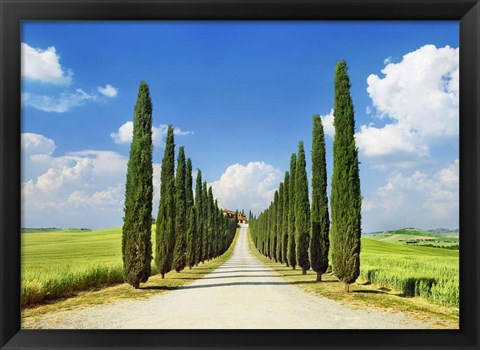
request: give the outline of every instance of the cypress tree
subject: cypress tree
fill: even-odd
[[[134,110],[134,117],[133,136],[127,170],[124,215],[124,223],[122,229],[122,252],[124,281],[139,289],[139,283],[147,281],[151,273],[152,246],[151,242],[152,206],[153,190],[152,177],[153,173],[152,158],[152,105],[148,85],[142,81],[138,91],[137,101]]]
[[[214,210],[213,214],[214,218],[214,235],[213,233],[214,240],[213,238],[214,243],[213,245],[214,257],[218,257],[220,250],[219,244],[220,246],[220,220],[219,213],[220,211],[218,205],[218,201],[219,200],[215,199],[214,206]]]
[[[322,274],[326,272],[328,265],[329,237],[329,229],[330,223],[328,209],[327,186],[327,178],[324,134],[322,122],[320,116],[316,115],[313,117],[312,154],[312,193],[311,216],[310,253],[310,261],[313,270],[317,272],[317,281],[321,281]]]
[[[208,219],[209,209],[208,195],[207,184],[204,180],[202,187],[202,205],[203,205],[202,209],[203,223],[203,253],[202,262],[209,260],[210,250],[210,246],[209,223],[209,217]]]
[[[190,268],[196,264],[196,253],[197,245],[196,238],[197,234],[196,229],[196,217],[190,218],[191,213],[194,206],[193,188],[192,167],[192,163],[189,157],[186,164],[186,184],[185,188],[186,192],[186,210],[188,215],[187,226],[187,249],[186,256],[187,264]],[[196,214],[195,209],[193,212],[195,216]]]
[[[295,153],[291,154],[290,167],[290,172],[289,196],[289,215],[288,220],[289,224],[288,237],[288,261],[291,267],[295,270],[297,262],[296,261],[296,239],[295,234],[296,230],[295,225],[295,202],[296,198],[295,193],[295,182],[296,166],[297,158]]]
[[[213,259],[214,255],[215,240],[214,237],[215,217],[216,213],[214,208],[215,204],[213,197],[213,194],[211,186],[209,187],[208,188],[208,207],[207,209],[208,225],[209,247],[208,252],[209,250],[208,260]]]
[[[200,169],[196,169],[198,170],[197,174],[196,183],[195,196],[196,218],[197,245],[196,250],[196,260],[197,264],[204,261],[204,249],[203,247],[204,243],[203,220],[204,222],[203,213],[203,205],[202,182],[202,174]]]
[[[275,262],[279,259],[277,259],[277,254],[276,247],[277,249],[278,227],[277,217],[278,195],[278,190],[276,190],[274,194],[274,199],[272,207],[271,219],[272,225],[272,229],[271,233],[272,235],[271,244],[271,248],[272,256]]]
[[[282,182],[279,187],[279,192],[277,208],[277,248],[276,246],[277,252],[277,258],[280,263],[283,263],[282,247],[283,231],[283,211],[284,183]]]
[[[176,234],[173,265],[172,268],[179,272],[185,268],[186,264],[186,248],[187,214],[186,182],[186,165],[184,148],[183,146],[179,148],[179,153],[177,161],[177,165],[175,185],[175,204],[176,208],[175,219],[175,228]]]
[[[334,159],[332,180],[331,201],[332,224],[331,229],[333,272],[345,285],[345,291],[349,292],[349,285],[356,280],[360,272],[360,248],[361,226],[361,199],[358,160],[358,152],[355,144],[354,131],[354,108],[350,93],[350,83],[348,75],[346,61],[341,61],[336,65],[334,84],[334,120],[335,134],[333,146]]]
[[[194,206],[193,188],[192,167],[192,162],[190,158],[188,158],[186,162],[186,180],[185,184],[186,198],[187,216],[189,212],[191,207]]]
[[[299,143],[295,180],[295,217],[296,239],[296,256],[298,264],[302,269],[302,274],[305,274],[310,267],[308,255],[308,248],[310,225],[310,209],[308,193],[308,182],[306,168],[305,154],[302,140]]]
[[[196,206],[191,206],[189,212],[188,219],[187,238],[188,236],[187,245],[187,252],[186,256],[187,264],[190,270],[197,262],[196,257],[195,235],[196,236]]]
[[[156,251],[155,262],[157,267],[157,271],[162,274],[162,280],[165,276],[165,274],[171,270],[173,261],[173,255],[175,244],[175,179],[174,168],[175,148],[173,131],[173,127],[169,125],[167,134],[166,145],[161,167],[161,179],[160,200],[156,225]]]
[[[290,184],[289,173],[288,170],[285,174],[284,183],[283,209],[283,219],[282,221],[283,225],[282,248],[282,253],[283,259],[287,267],[289,266],[287,251],[288,249],[288,236],[289,224],[288,220],[289,212],[289,188]]]

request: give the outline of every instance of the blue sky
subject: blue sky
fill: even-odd
[[[211,185],[222,206],[259,212],[267,207],[300,140],[305,141],[306,155],[310,154],[312,114],[321,114],[326,128],[328,178],[331,178],[333,133],[328,133],[333,103],[333,71],[338,60],[345,59],[349,67],[361,166],[362,194],[364,198],[363,230],[368,231],[413,226],[423,228],[458,227],[458,22],[45,22],[27,22],[22,27],[23,226],[91,227],[96,228],[121,225],[126,161],[129,150],[129,128],[139,83],[142,79],[149,83],[153,104],[154,143],[155,185],[159,186],[158,166],[163,155],[162,142],[166,124],[177,127],[176,145],[185,145],[187,155]],[[155,213],[159,198],[156,193],[154,207]]]

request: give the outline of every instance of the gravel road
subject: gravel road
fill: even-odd
[[[271,269],[267,267],[251,254],[248,247],[247,229],[243,226],[231,259],[213,272],[190,284],[165,294],[154,296],[144,300],[122,301],[76,310],[61,311],[43,316],[35,325],[40,328],[132,329],[136,328],[151,329],[290,329],[357,329],[428,328],[427,324],[408,318],[401,314],[392,314],[374,310],[362,310],[352,309],[335,301],[308,294],[300,289],[289,284],[282,279]]]

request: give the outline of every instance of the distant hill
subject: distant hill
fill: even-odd
[[[458,230],[454,230],[440,229],[442,232],[435,232],[435,230],[424,230],[413,228],[402,228],[404,229],[369,233],[364,235],[365,238],[376,240],[388,243],[407,245],[424,246],[453,249],[458,249],[459,245],[459,235]]]
[[[21,228],[21,233],[39,233],[58,232],[81,232],[92,231],[91,229],[85,228],[61,228],[52,227],[48,228]]]
[[[429,232],[439,233],[442,234],[457,233],[457,234],[459,233],[459,229],[449,229],[441,228],[437,228],[435,229],[429,230]]]

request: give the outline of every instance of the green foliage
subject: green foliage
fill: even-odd
[[[270,217],[271,225],[271,232],[270,249],[272,257],[274,261],[278,260],[276,247],[277,249],[278,229],[278,223],[277,218],[278,218],[277,214],[278,210],[279,194],[277,189],[274,194],[274,199],[271,213]]]
[[[175,180],[174,167],[175,149],[173,127],[169,125],[167,134],[165,150],[161,168],[161,177],[160,200],[156,225],[156,252],[155,261],[158,272],[164,277],[166,273],[171,270],[173,261],[173,255],[175,244]]]
[[[195,240],[197,228],[196,225],[196,206],[191,206],[188,217],[187,241],[187,251],[186,255],[187,265],[191,268],[197,264],[196,251],[196,240]]]
[[[361,202],[360,183],[358,163],[358,152],[355,145],[354,130],[354,110],[352,100],[350,96],[350,84],[345,61],[341,61],[336,65],[334,84],[335,88],[334,97],[334,120],[335,134],[333,146],[333,169],[331,197],[331,209],[332,219],[331,234],[333,270],[336,276],[346,284],[346,289],[348,292],[348,285],[356,280],[360,272],[360,256],[361,214]]]
[[[283,262],[285,262],[287,267],[289,265],[287,253],[288,249],[288,236],[289,224],[288,220],[289,214],[289,192],[290,180],[289,171],[285,172],[284,183],[283,204],[283,208],[282,215],[283,213],[282,226],[282,252]]]
[[[295,270],[297,264],[296,255],[296,239],[295,235],[296,230],[295,221],[295,217],[296,185],[295,187],[296,169],[297,157],[295,153],[292,153],[290,161],[290,175],[289,198],[289,213],[288,220],[289,224],[288,237],[288,249],[287,253],[288,257],[288,261],[291,267]]]
[[[204,222],[203,209],[204,205],[203,203],[202,182],[202,173],[200,169],[197,169],[197,173],[195,195],[196,219],[197,244],[196,251],[196,260],[197,264],[204,261]]]
[[[197,259],[197,240],[196,217],[196,212],[197,211],[193,210],[195,216],[191,219],[190,217],[192,210],[194,207],[193,187],[192,168],[192,163],[190,158],[188,158],[186,164],[186,182],[185,186],[186,194],[186,208],[188,220],[187,221],[187,241],[186,256],[187,264],[190,268],[197,264]]]
[[[299,142],[297,162],[295,172],[295,203],[296,253],[296,259],[299,265],[302,269],[302,274],[306,274],[306,272],[310,267],[308,255],[308,248],[310,225],[310,207],[308,193],[308,182],[306,170],[305,152],[304,151],[303,142]]]
[[[179,272],[185,268],[186,264],[186,248],[187,214],[186,180],[186,165],[184,148],[183,146],[179,148],[179,153],[177,161],[176,179],[175,186],[175,204],[176,208],[175,219],[175,235],[176,233],[175,244],[173,266],[172,266],[175,271]]]
[[[313,270],[317,272],[317,280],[321,280],[321,275],[326,272],[328,265],[329,241],[329,229],[330,225],[328,208],[327,187],[327,178],[324,134],[322,122],[320,116],[316,115],[313,117],[312,146],[312,192],[311,215],[311,221],[310,244],[309,248],[311,265]]]
[[[209,251],[211,240],[210,241],[209,222],[208,216],[209,208],[208,195],[207,184],[205,180],[202,185],[202,213],[203,221],[202,219],[203,229],[203,251],[202,262],[209,259],[210,249]]]
[[[186,162],[186,177],[185,184],[186,198],[187,216],[190,209],[193,205],[194,207],[193,187],[192,168],[192,162],[190,158],[188,158]]]
[[[208,260],[212,259],[214,256],[213,245],[214,247],[214,225],[215,215],[214,202],[212,188],[208,186],[207,197],[207,238],[208,236],[207,245],[207,254],[206,256]],[[205,184],[206,187],[206,181]]]
[[[283,215],[284,193],[284,183],[282,182],[279,187],[278,196],[278,202],[276,208],[277,235],[276,250],[277,260],[281,263],[283,263],[282,247],[283,229],[284,229],[283,224]]]
[[[139,87],[137,100],[134,111],[133,136],[127,170],[124,215],[124,221],[122,229],[122,242],[123,274],[124,280],[135,288],[139,288],[139,283],[147,281],[151,273],[152,248],[151,241],[151,224],[153,189],[152,178],[153,171],[152,160],[152,105],[148,86],[145,82],[141,82]]]

